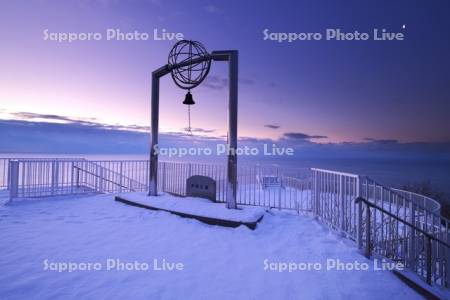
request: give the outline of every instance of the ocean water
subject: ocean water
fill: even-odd
[[[435,190],[445,192],[450,199],[450,160],[424,160],[390,159],[296,159],[289,160],[283,159],[261,159],[243,156],[238,158],[239,164],[252,165],[256,164],[267,165],[277,165],[286,172],[292,174],[303,174],[307,172],[307,169],[313,167],[366,175],[385,185],[400,188],[408,184],[420,183],[429,181]],[[113,160],[148,159],[148,155],[144,154],[122,154],[118,155],[92,154],[47,154],[38,153],[34,154],[14,153],[0,153],[0,158],[60,158],[67,157],[84,158],[94,160]],[[185,157],[176,161],[188,161],[200,163],[225,163],[227,157],[223,156],[218,158],[204,157]],[[161,156],[159,161],[174,161],[175,159]]]

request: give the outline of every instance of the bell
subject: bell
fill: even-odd
[[[196,103],[194,101],[192,95],[189,90],[188,93],[187,93],[183,102],[183,104],[188,105],[192,105]]]

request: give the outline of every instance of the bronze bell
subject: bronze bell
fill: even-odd
[[[188,93],[187,93],[183,102],[183,104],[188,105],[192,105],[196,103],[194,101],[192,95],[189,90]]]

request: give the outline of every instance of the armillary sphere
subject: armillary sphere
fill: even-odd
[[[205,79],[209,72],[211,64],[211,60],[207,51],[201,43],[197,41],[185,40],[181,40],[174,45],[169,54],[168,61],[169,66],[171,69],[171,75],[176,85],[183,89],[187,89],[188,91],[182,104],[188,105],[188,114],[189,124],[188,131],[191,132],[190,111],[190,105],[195,104],[190,90],[196,87]]]

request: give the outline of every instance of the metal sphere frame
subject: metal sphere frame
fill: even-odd
[[[171,75],[173,80],[178,87],[188,90],[195,88],[206,78],[210,70],[211,62],[210,56],[205,47],[199,41],[185,40],[180,40],[174,45],[169,54],[168,59],[168,64],[171,69]],[[206,61],[201,59],[206,58]],[[180,67],[173,67],[181,65]],[[198,61],[195,64],[194,61]],[[187,64],[183,66],[186,62]]]

